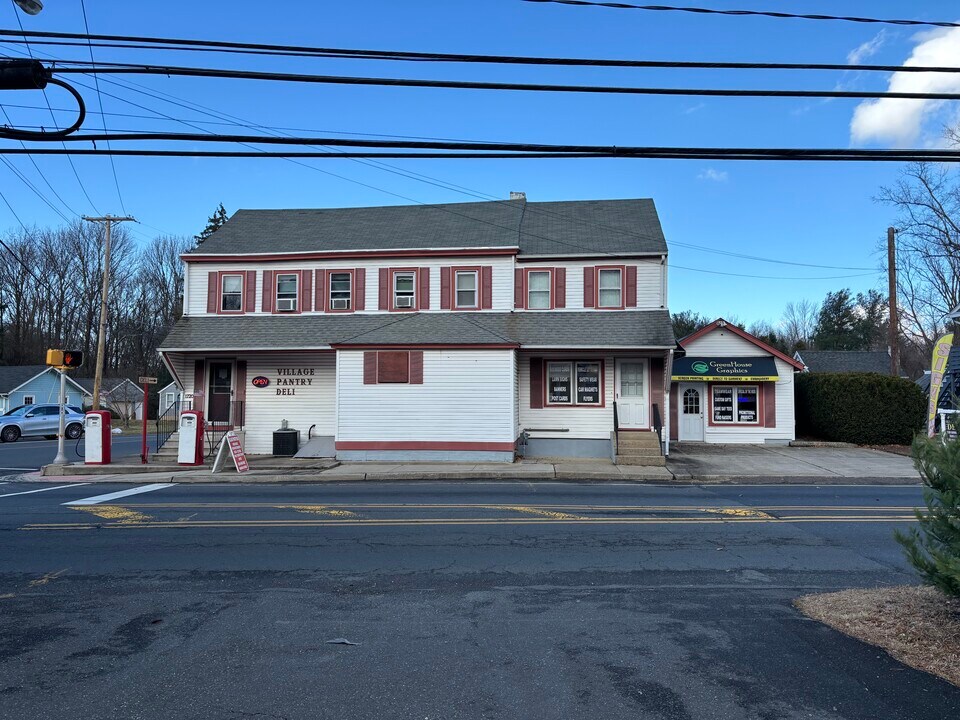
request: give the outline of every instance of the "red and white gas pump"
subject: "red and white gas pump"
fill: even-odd
[[[195,410],[187,410],[182,413],[179,421],[178,464],[183,465],[202,465],[204,456],[203,427],[203,415],[201,411]]]
[[[90,411],[85,414],[84,429],[85,437],[84,444],[85,452],[84,463],[98,465],[111,463],[112,434],[111,421],[111,413],[107,411]]]

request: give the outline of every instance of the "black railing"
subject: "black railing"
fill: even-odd
[[[615,399],[613,402],[613,414],[614,436],[615,447],[614,451],[614,455],[619,454],[619,424],[618,407]]]
[[[215,419],[205,418],[204,427],[205,439],[205,458],[214,457],[227,431],[234,430],[243,430],[245,423],[245,401],[230,401],[228,407],[224,408],[225,412],[220,412]]]
[[[156,422],[156,438],[155,453],[159,451],[167,441],[173,433],[177,431],[181,412],[186,409],[190,409],[191,401],[186,401],[176,400],[172,404],[165,408],[161,407]]]
[[[663,430],[663,426],[659,406],[655,402],[652,406],[653,422],[653,426],[658,438],[662,451],[663,436],[662,432]]]

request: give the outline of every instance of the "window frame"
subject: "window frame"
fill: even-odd
[[[356,268],[350,268],[348,269],[327,269],[324,276],[325,284],[325,289],[324,308],[327,313],[351,313],[356,311]],[[349,307],[346,309],[334,309],[332,306],[332,275],[339,274],[349,275],[350,281],[350,288]]]
[[[217,307],[218,314],[244,314],[247,290],[246,285],[246,272],[222,272],[218,274],[218,295],[219,299]],[[240,286],[239,297],[240,301],[238,309],[225,309],[224,304],[225,294],[224,289],[225,279],[230,277],[236,277],[240,279]],[[231,295],[237,294],[230,292]]]
[[[420,304],[419,279],[419,268],[413,267],[406,267],[404,268],[390,268],[389,275],[389,311],[394,312],[415,312],[419,310]],[[396,290],[396,280],[398,275],[406,275],[407,273],[413,276],[413,301],[411,307],[396,307],[396,301],[397,297]]]
[[[709,383],[709,404],[708,425],[718,427],[765,427],[764,419],[764,395],[761,383],[732,383],[723,382],[719,383]],[[733,392],[734,408],[733,406],[734,417],[733,421],[716,421],[714,414],[714,393],[717,388],[730,388]],[[739,389],[751,389],[755,391],[757,404],[756,421],[740,421],[737,406],[738,393]]]
[[[606,365],[604,359],[596,357],[554,358],[543,358],[542,386],[543,408],[583,408],[594,409],[606,407]],[[567,403],[550,402],[549,396],[550,364],[567,364],[571,366],[571,400]],[[578,366],[583,364],[595,364],[599,366],[599,388],[598,393],[599,399],[597,403],[577,402],[577,388]]]
[[[23,395],[23,405],[36,405],[36,395]]]
[[[524,309],[535,311],[555,310],[555,275],[554,268],[550,267],[535,267],[533,268],[525,268],[524,281]],[[530,298],[530,273],[548,273],[548,289],[549,297],[547,307],[541,308],[537,308],[531,307]]]
[[[273,310],[274,314],[299,314],[301,311],[301,295],[303,278],[301,271],[282,271],[278,270],[274,272],[273,289],[274,296],[273,301]],[[294,309],[290,311],[283,311],[279,310],[278,305],[280,299],[280,278],[284,276],[290,276],[295,278],[296,284],[296,289],[294,293]]]
[[[480,266],[465,266],[463,267],[452,267],[450,287],[451,299],[450,306],[451,310],[462,310],[479,311],[482,306],[482,274]],[[460,273],[465,274],[473,274],[475,277],[475,305],[459,305],[458,298],[457,278]]]
[[[595,294],[594,301],[594,308],[598,310],[622,310],[626,308],[625,299],[626,290],[625,286],[626,278],[626,265],[603,265],[595,267],[595,271],[594,290]],[[620,279],[619,290],[620,300],[619,305],[601,305],[600,299],[601,295],[600,279],[602,271],[618,271]]]

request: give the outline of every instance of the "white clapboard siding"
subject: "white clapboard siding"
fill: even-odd
[[[272,432],[281,427],[282,420],[287,420],[290,428],[300,430],[300,444],[306,443],[310,427],[315,425],[312,435],[331,436],[335,435],[335,353],[300,353],[288,355],[238,355],[238,359],[247,361],[245,427],[246,432],[245,451],[252,454],[270,454],[272,450]],[[308,386],[282,387],[278,381],[299,376],[281,376],[278,372],[280,368],[313,370],[314,376],[300,376],[312,381]],[[250,380],[257,376],[266,376],[271,382],[266,388],[253,387]],[[277,394],[280,390],[294,391],[295,395]]]
[[[717,328],[703,336],[692,341],[682,343],[687,356],[721,356],[744,357],[769,356],[770,354],[754,344],[726,329]]]
[[[363,351],[338,351],[337,441],[397,442],[513,442],[513,350],[423,350],[423,385],[393,384],[363,384]]]
[[[665,306],[664,272],[660,258],[640,259],[620,259],[612,257],[601,261],[568,261],[518,262],[517,267],[523,268],[546,267],[566,267],[566,295],[565,310],[570,311],[583,310],[583,268],[601,265],[637,265],[637,309],[658,309]]]
[[[553,431],[529,432],[532,438],[601,439],[608,439],[613,428],[614,376],[614,356],[603,356],[605,407],[561,407],[553,406],[536,409],[530,408],[530,353],[520,353],[518,358],[519,432],[536,428]],[[550,359],[573,359],[588,360],[597,359],[595,355],[550,355]]]
[[[257,293],[256,312],[260,314],[262,306],[262,270],[301,270],[366,268],[364,313],[379,313],[379,268],[430,268],[430,311],[440,311],[440,267],[492,266],[492,311],[507,311],[513,309],[513,256],[492,256],[488,257],[423,258],[346,259],[342,260],[215,263],[187,263],[186,281],[189,285],[187,315],[206,315],[207,285],[210,272],[223,271],[239,272],[249,270],[257,271]]]

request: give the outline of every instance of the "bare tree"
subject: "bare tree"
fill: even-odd
[[[781,322],[781,334],[788,348],[793,351],[805,349],[811,346],[813,336],[816,329],[819,313],[819,305],[807,299],[803,299],[796,302],[787,302]]]

